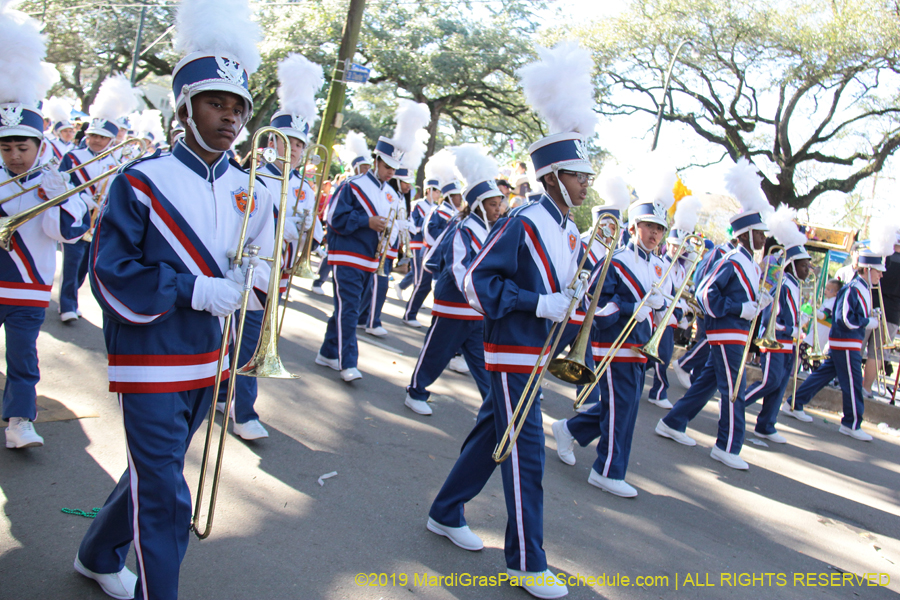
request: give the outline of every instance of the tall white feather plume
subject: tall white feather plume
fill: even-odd
[[[62,121],[71,119],[72,103],[69,101],[55,96],[46,100],[42,106],[42,114],[46,117],[50,119],[52,123],[56,123]]]
[[[59,77],[54,68],[42,62],[46,55],[46,37],[40,33],[40,25],[36,20],[13,8],[17,3],[9,0],[1,0],[0,5],[0,61],[0,103],[14,102],[36,107],[38,102],[43,99],[51,86]]]
[[[249,74],[253,74],[259,67],[261,60],[257,45],[262,37],[259,25],[251,19],[252,12],[247,0],[182,0],[177,14],[175,46],[176,51],[185,54],[199,51],[219,53],[233,56]]]
[[[431,119],[430,109],[423,103],[417,103],[411,100],[400,98],[396,113],[396,128],[392,138],[398,148],[404,152],[420,152],[424,155],[425,148],[421,141],[420,131],[428,125]]]
[[[767,224],[769,229],[770,235],[774,237],[778,243],[786,248],[804,244],[806,241],[806,237],[798,228],[794,220],[796,217],[796,211],[787,206],[781,206],[771,215],[767,219]]]
[[[138,97],[140,91],[132,87],[130,82],[123,74],[114,74],[107,78],[102,84],[89,111],[91,117],[111,121],[115,121],[134,111],[138,108]]]
[[[605,207],[618,209],[624,212],[630,204],[631,200],[630,192],[626,182],[622,176],[616,173],[606,172],[595,183],[594,188],[605,202],[603,206]]]
[[[891,256],[894,252],[894,246],[897,242],[898,228],[898,223],[884,220],[880,220],[876,223],[870,223],[869,230],[869,249],[874,253],[883,256]]]
[[[499,171],[499,166],[497,160],[487,154],[487,149],[478,144],[464,144],[451,149],[455,159],[455,165],[468,187],[481,182],[495,179]]]
[[[360,156],[371,157],[365,137],[361,133],[354,131],[348,131],[344,146],[345,151],[340,157],[349,165],[354,159]]]
[[[700,199],[693,196],[685,196],[677,203],[673,220],[673,228],[691,233],[694,232],[699,219],[699,213],[702,207],[702,203]]]
[[[162,116],[161,111],[152,109],[147,109],[138,114],[137,120],[134,124],[133,128],[140,137],[148,133],[152,135],[155,142],[159,142],[164,140],[164,136],[162,124]]]
[[[432,156],[426,164],[425,168],[426,178],[436,178],[441,182],[441,186],[461,178],[456,168],[456,159],[450,148],[444,148]]]
[[[661,165],[657,164],[645,173],[644,179],[647,183],[641,186],[641,190],[640,197],[641,201],[650,201],[663,206],[668,210],[674,203],[674,187],[677,180],[677,173],[675,168],[667,165]]]
[[[405,153],[401,162],[402,166],[409,169],[412,172],[417,170],[421,164],[424,157],[430,135],[426,129],[419,129],[416,135],[416,141],[413,148],[409,150]]]
[[[324,82],[324,76],[322,67],[299,54],[292,53],[278,63],[278,76],[280,83],[278,90],[279,99],[282,109],[305,119],[309,124],[313,123],[318,112],[315,101],[316,94],[321,88]]]
[[[577,132],[588,138],[592,136],[598,120],[594,107],[592,74],[594,63],[589,51],[581,47],[575,41],[563,41],[552,49],[536,47],[540,60],[520,68],[516,73],[522,84],[526,100],[549,126],[550,133]]]
[[[771,207],[762,191],[760,186],[762,178],[758,173],[758,169],[745,158],[740,158],[725,176],[726,190],[738,201],[742,208],[742,212],[753,210],[767,213],[771,211]]]

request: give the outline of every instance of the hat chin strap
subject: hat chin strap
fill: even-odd
[[[477,200],[472,204],[471,209],[472,213],[473,212],[478,209],[479,215],[483,220],[488,231],[491,229],[491,225],[487,217],[486,211],[483,205],[482,200]]]
[[[571,199],[565,186],[559,179],[558,169],[558,165],[554,164],[551,167],[552,171],[556,177],[561,193],[566,204],[570,209],[575,207]]]

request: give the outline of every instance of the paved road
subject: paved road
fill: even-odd
[[[382,341],[363,335],[360,367],[366,378],[346,385],[331,371],[313,364],[332,300],[295,290],[280,349],[286,366],[302,377],[299,381],[262,381],[257,407],[272,437],[253,444],[229,438],[224,479],[212,538],[192,542],[182,569],[181,599],[259,599],[527,598],[527,593],[509,586],[430,585],[425,578],[458,574],[487,577],[504,571],[503,542],[506,518],[499,474],[467,508],[467,519],[487,545],[480,553],[467,553],[424,529],[428,507],[454,461],[481,402],[470,377],[447,372],[435,386],[434,417],[417,417],[403,406],[404,391],[424,334],[400,324],[400,305],[391,292],[384,321],[391,335]],[[566,466],[557,459],[549,425],[571,415],[571,389],[554,382],[547,385],[544,412],[547,457],[545,477],[545,544],[551,568],[572,576],[609,577],[615,585],[570,587],[570,598],[895,598],[900,590],[899,439],[874,432],[875,442],[866,444],[838,435],[835,416],[818,414],[815,423],[786,422],[780,427],[790,444],[774,448],[748,444],[741,455],[752,465],[748,472],[732,471],[708,457],[715,433],[716,405],[708,406],[689,429],[699,447],[687,448],[656,436],[651,430],[664,411],[644,401],[639,412],[628,480],[640,490],[637,499],[616,498],[587,485],[594,448],[576,449],[577,466]],[[0,600],[106,598],[95,585],[72,572],[71,563],[89,519],[61,513],[61,507],[89,510],[101,505],[125,466],[123,433],[114,395],[108,394],[100,314],[86,287],[81,293],[85,318],[70,327],[60,324],[52,304],[39,343],[43,378],[38,389],[42,409],[37,428],[47,443],[42,449],[0,452]],[[821,586],[846,574],[880,573],[885,586]],[[194,487],[202,441],[198,435],[189,454],[187,479]],[[810,573],[819,586],[809,590],[795,579]],[[653,586],[635,587],[638,576],[660,577]],[[334,470],[338,475],[318,485],[318,477]],[[357,573],[377,585],[357,586]]]

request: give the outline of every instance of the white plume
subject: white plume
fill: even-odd
[[[594,188],[605,202],[603,206],[609,208],[614,208],[624,212],[631,202],[631,196],[626,181],[620,175],[611,173],[606,173],[595,184]]]
[[[138,136],[142,136],[148,133],[152,135],[155,142],[162,142],[165,138],[162,123],[162,115],[160,110],[149,109],[138,113],[136,120],[132,121],[133,127]]]
[[[59,77],[54,68],[42,62],[46,55],[46,37],[40,33],[40,25],[36,20],[13,8],[17,2],[2,0],[0,4],[0,79],[0,103],[14,102],[36,107],[38,102],[43,99],[51,86]]]
[[[42,106],[42,114],[51,120],[53,124],[62,121],[71,119],[72,103],[64,99],[55,96],[46,100]]]
[[[773,236],[779,244],[786,248],[799,245],[805,244],[806,240],[806,236],[799,230],[794,220],[796,217],[796,211],[787,206],[781,206],[771,215],[767,218],[767,223],[771,236]]]
[[[261,61],[257,45],[262,37],[259,25],[250,19],[252,13],[247,0],[182,0],[177,15],[175,49],[184,55],[199,51],[233,56],[249,74],[253,74],[259,66]]]
[[[407,168],[412,172],[417,170],[421,164],[424,157],[430,135],[426,129],[419,129],[416,134],[416,142],[413,148],[409,150],[405,153],[401,162],[402,166]]]
[[[550,133],[577,132],[588,138],[592,136],[598,121],[594,108],[592,73],[595,64],[589,52],[573,41],[563,41],[552,49],[536,47],[540,59],[515,71],[522,84],[526,100],[538,114],[549,125]]]
[[[643,192],[640,196],[641,201],[649,201],[663,206],[668,210],[674,203],[674,187],[677,180],[677,173],[675,168],[668,165],[660,164],[654,164],[650,170],[646,171],[643,177],[643,181],[646,181],[646,185],[641,186]]]
[[[425,165],[426,178],[431,179],[438,179],[441,183],[442,187],[447,184],[460,178],[460,176],[456,169],[456,158],[450,148],[444,148],[433,155]]]
[[[499,170],[498,161],[487,154],[487,149],[478,144],[465,144],[451,149],[455,159],[456,167],[468,186],[470,187],[484,181],[493,180],[497,177]]]
[[[102,84],[89,111],[92,118],[116,121],[138,109],[138,100],[139,90],[132,87],[130,82],[123,74],[114,74],[107,78]]]
[[[324,76],[322,67],[299,54],[292,53],[278,63],[278,76],[280,83],[278,92],[281,108],[293,115],[298,115],[312,125],[318,112],[315,101],[316,94],[321,88],[324,82]]]
[[[396,113],[396,128],[392,139],[395,143],[397,148],[404,152],[420,152],[424,155],[424,145],[421,141],[420,131],[428,125],[431,119],[430,109],[423,103],[417,103],[411,100],[400,98]]]
[[[762,191],[760,186],[762,178],[758,173],[758,169],[745,158],[740,158],[737,162],[728,172],[725,177],[726,189],[740,204],[743,212],[753,210],[766,213],[771,212],[771,207]]]
[[[345,152],[341,154],[341,158],[349,165],[358,156],[371,157],[365,137],[361,133],[354,131],[348,131],[344,146]]]
[[[894,252],[894,246],[897,242],[898,228],[897,223],[885,220],[880,220],[876,223],[870,223],[869,230],[869,249],[874,253],[883,256],[891,256]]]
[[[699,218],[699,212],[702,206],[701,200],[693,196],[685,196],[677,203],[673,220],[673,227],[690,233],[694,232]]]

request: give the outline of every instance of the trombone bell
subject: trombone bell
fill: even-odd
[[[548,368],[550,373],[557,378],[563,381],[577,385],[587,385],[593,383],[596,377],[592,369],[583,363],[571,359],[569,357],[552,359]],[[570,357],[575,354],[574,348],[569,354]]]

